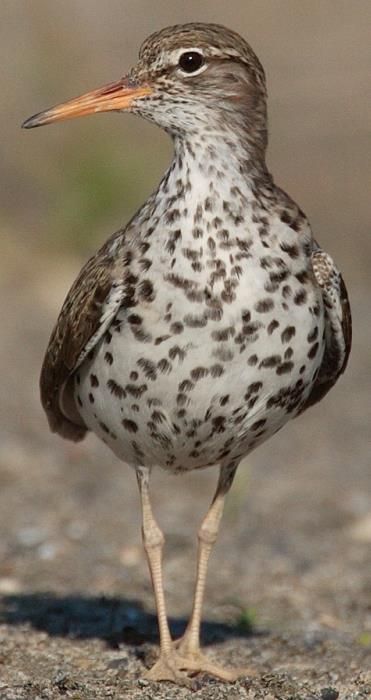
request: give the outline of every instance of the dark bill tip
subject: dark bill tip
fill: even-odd
[[[37,127],[42,126],[43,123],[41,117],[42,113],[39,113],[34,115],[27,119],[22,123],[21,128],[28,129],[34,128]]]

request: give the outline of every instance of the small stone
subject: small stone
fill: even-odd
[[[75,541],[79,541],[84,537],[88,530],[88,525],[86,521],[80,520],[73,520],[67,525],[66,530],[66,534],[68,538]]]
[[[57,547],[55,543],[46,542],[42,544],[37,548],[37,553],[39,558],[46,561],[55,559],[55,558],[57,554]]]
[[[126,546],[121,549],[119,556],[120,561],[124,566],[128,567],[132,567],[137,565],[141,561],[142,557],[142,548],[138,546]]]
[[[330,688],[325,688],[321,690],[321,700],[335,700],[339,697],[339,693],[336,689],[329,687]]]
[[[16,537],[18,543],[24,547],[29,548],[37,547],[39,545],[45,540],[47,536],[47,532],[43,528],[37,527],[26,527],[21,529],[17,532]]]
[[[19,580],[15,578],[9,577],[2,577],[0,580],[0,594],[5,594],[3,595],[18,593],[21,589],[21,584]]]
[[[371,542],[371,515],[370,513],[365,516],[359,519],[351,525],[348,529],[348,534],[351,539],[361,542]]]

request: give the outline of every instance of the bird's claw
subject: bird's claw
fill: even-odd
[[[158,660],[154,665],[146,674],[146,679],[154,681],[168,681],[187,686],[193,688],[194,684],[191,677],[200,673],[204,673],[215,677],[225,682],[234,682],[239,678],[247,675],[252,676],[251,669],[227,669],[211,661],[200,651],[190,651],[185,647],[183,648],[182,640],[177,640],[171,653],[162,654]]]

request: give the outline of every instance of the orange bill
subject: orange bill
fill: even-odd
[[[47,110],[39,113],[26,120],[22,125],[23,128],[32,128],[56,122],[75,118],[99,112],[112,111],[118,111],[129,109],[137,98],[148,96],[152,93],[152,89],[147,85],[135,85],[132,80],[123,77],[121,80],[111,83]]]

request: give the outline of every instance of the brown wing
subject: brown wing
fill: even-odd
[[[325,313],[325,350],[321,367],[318,376],[310,394],[301,412],[318,402],[326,395],[346,368],[351,348],[352,338],[352,324],[351,311],[347,292],[343,278],[329,255],[318,248],[312,255],[312,265],[315,278],[322,291]]]
[[[87,429],[74,406],[72,393],[68,392],[69,396],[63,397],[67,383],[72,374],[101,337],[113,319],[124,299],[124,286],[122,269],[117,257],[110,253],[110,246],[106,245],[86,263],[70,290],[65,300],[48,345],[41,372],[40,380],[41,402],[46,413],[51,430],[69,439],[76,441],[83,439]]]

